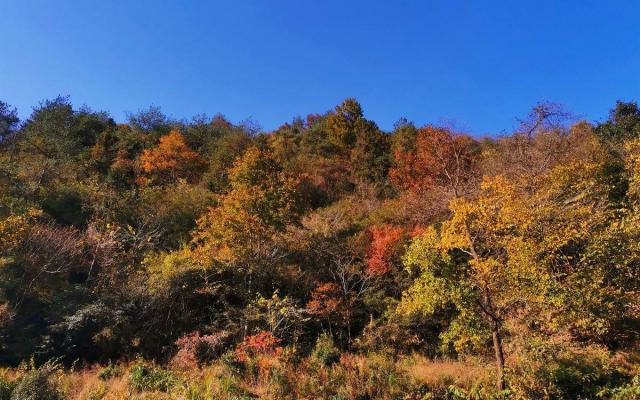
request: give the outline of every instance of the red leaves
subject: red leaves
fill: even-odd
[[[410,152],[398,150],[394,156],[396,165],[390,172],[391,179],[396,187],[406,190],[418,191],[436,186],[453,191],[456,197],[463,193],[467,184],[477,172],[476,165],[480,156],[477,146],[477,142],[470,136],[453,132],[447,128],[435,127],[430,125],[419,129],[416,141],[415,152]]]
[[[367,273],[372,276],[378,276],[383,275],[391,271],[392,267],[392,259],[397,256],[399,250],[397,244],[406,236],[406,232],[403,227],[384,224],[385,225],[371,227],[369,230],[372,237],[372,241],[369,249],[367,263]]]
[[[283,349],[280,345],[281,339],[276,338],[271,332],[263,331],[255,335],[247,336],[244,340],[236,349],[236,355],[239,360],[246,361],[249,357],[272,356],[278,357],[282,353]]]
[[[178,348],[178,351],[171,361],[172,366],[183,369],[190,369],[197,368],[202,362],[206,361],[207,353],[212,353],[221,345],[224,335],[217,334],[215,335],[202,335],[198,332],[193,332],[179,338],[175,343]]]
[[[326,317],[333,314],[340,313],[343,303],[340,287],[334,283],[321,283],[312,291],[311,298],[307,304],[307,309],[310,314]]]

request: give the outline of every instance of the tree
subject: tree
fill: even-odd
[[[330,141],[335,145],[342,148],[350,148],[356,143],[357,133],[362,127],[364,121],[363,112],[360,104],[353,98],[347,98],[339,105],[335,107],[335,112],[330,114],[327,118],[327,125]]]
[[[279,166],[270,155],[253,147],[236,161],[230,173],[231,191],[222,198],[218,206],[212,208],[198,220],[198,228],[193,239],[208,257],[224,262],[241,261],[259,264],[267,257],[261,245],[271,241],[272,237],[298,218],[300,210],[296,188],[296,182],[282,173]],[[255,265],[245,265],[250,271]]]
[[[447,128],[437,127],[429,125],[418,130],[414,151],[398,148],[394,156],[396,165],[390,172],[392,182],[400,189],[420,192],[429,189],[438,188],[457,197],[467,194],[478,177],[479,147],[475,141],[469,136],[454,132]]]
[[[19,118],[17,114],[17,110],[15,107],[13,108],[8,104],[0,100],[0,143],[11,137],[15,130],[19,122]]]
[[[94,145],[100,133],[106,129],[116,125],[105,112],[94,112],[87,108],[82,108],[75,111],[68,97],[60,96],[52,100],[46,100],[33,110],[32,114],[25,122],[20,132],[21,142],[24,146],[24,150],[33,153],[55,160],[65,160],[78,156],[81,152]]]
[[[393,226],[386,224],[384,225],[371,227],[369,230],[371,234],[372,239],[368,254],[367,267],[367,273],[371,275],[384,275],[392,270],[392,259],[398,252],[398,243],[402,241],[406,234],[405,229],[400,226]]]
[[[364,121],[356,132],[356,141],[350,155],[350,162],[353,173],[358,181],[378,185],[378,189],[382,189],[386,182],[390,163],[389,144],[387,136],[383,134],[373,122],[368,121]]]
[[[454,200],[451,205],[452,217],[443,226],[441,236],[432,227],[413,241],[404,258],[405,266],[410,269],[418,267],[420,275],[404,296],[401,311],[419,311],[431,314],[451,303],[458,311],[443,339],[445,343],[453,342],[457,350],[461,351],[468,347],[481,347],[487,335],[492,338],[497,370],[497,388],[501,390],[505,388],[504,375],[503,325],[507,314],[515,310],[523,301],[532,299],[536,293],[543,293],[538,286],[546,280],[540,269],[530,266],[528,262],[520,263],[532,253],[517,240],[511,241],[519,224],[523,222],[506,213],[515,197],[512,187],[503,181],[485,182],[480,199],[473,202],[462,199]],[[509,250],[517,252],[518,258]]]
[[[609,119],[596,127],[596,133],[605,141],[612,143],[621,143],[627,139],[635,139],[640,137],[640,109],[636,102],[627,102],[617,101],[614,109],[610,110]]]
[[[256,148],[251,148],[241,157],[237,159],[229,174],[231,191],[221,197],[219,205],[213,207],[199,219],[193,236],[194,256],[197,262],[205,268],[217,267],[238,274],[244,282],[243,289],[247,298],[253,297],[255,273],[266,277],[266,272],[273,270],[286,254],[279,242],[288,224],[296,223],[302,210],[296,186],[297,182],[283,173],[279,165],[271,155]],[[243,335],[247,334],[248,325],[245,320]],[[261,285],[269,285],[265,278]]]
[[[182,178],[192,182],[198,178],[207,164],[199,155],[188,147],[181,133],[175,130],[161,137],[158,147],[143,152],[140,158],[143,170],[152,177],[150,178],[159,183],[175,182],[177,179]]]
[[[342,156],[349,157],[348,161],[354,178],[359,182],[376,184],[381,187],[384,183],[389,166],[389,140],[379,129],[375,123],[364,118],[363,112],[360,104],[354,98],[347,98],[339,105],[335,107],[335,111],[326,116],[326,127],[328,134],[329,142],[334,145]]]
[[[492,338],[497,370],[497,388],[504,389],[504,355],[503,342],[506,322],[511,319],[523,320],[528,318],[544,325],[542,315],[557,321],[556,309],[565,303],[564,296],[570,293],[563,284],[569,276],[573,276],[580,271],[576,263],[590,236],[599,229],[607,218],[606,204],[602,202],[603,189],[597,179],[600,164],[575,162],[553,169],[533,185],[509,181],[500,176],[484,180],[478,197],[474,199],[457,198],[450,203],[451,218],[443,223],[440,235],[432,227],[413,241],[404,258],[406,268],[418,267],[420,276],[406,294],[401,309],[432,313],[448,304],[454,305],[458,311],[444,337],[448,341],[453,340],[458,350],[469,344],[478,346],[488,334]]]
[[[492,176],[501,174],[510,178],[523,179],[527,177],[532,178],[540,175],[559,164],[572,158],[574,150],[582,144],[580,140],[575,140],[568,128],[568,123],[571,116],[558,104],[546,102],[540,102],[533,107],[525,119],[518,119],[519,124],[512,134],[501,138],[497,141],[487,141],[483,149],[483,173]],[[587,126],[581,126],[581,131],[587,131]]]
[[[332,319],[336,318],[342,322],[346,320],[348,316],[347,309],[350,305],[345,303],[340,286],[336,283],[330,282],[320,283],[314,288],[306,305],[308,314],[327,320],[330,335],[333,335],[332,323]]]

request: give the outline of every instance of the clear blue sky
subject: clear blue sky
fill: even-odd
[[[346,97],[357,97],[368,116],[386,130],[402,115],[420,125],[430,122],[453,121],[479,135],[511,129],[517,116],[523,116],[536,101],[544,99],[562,103],[588,120],[603,120],[616,100],[640,100],[640,1],[420,1],[360,1],[308,0],[198,1],[124,0],[100,1],[0,0],[0,99],[17,106],[23,118],[40,99],[69,94],[74,104],[108,111],[120,122],[129,110],[134,112],[153,104],[175,119],[201,114],[223,113],[234,122],[250,117],[269,131],[297,115],[326,111]]]

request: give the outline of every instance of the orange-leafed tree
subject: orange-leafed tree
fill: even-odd
[[[173,182],[180,178],[192,182],[196,180],[204,170],[207,164],[199,155],[188,146],[182,134],[178,130],[173,130],[168,134],[161,137],[159,145],[156,148],[144,151],[140,158],[144,172],[150,176],[153,181],[161,183]]]
[[[429,125],[419,129],[416,137],[415,150],[406,150],[398,149],[394,155],[395,166],[390,172],[391,179],[395,186],[400,189],[420,192],[426,189],[437,188],[441,189],[456,197],[463,196],[477,180],[479,174],[477,166],[480,159],[480,151],[478,143],[468,135],[455,132],[448,128],[438,127]]]
[[[371,243],[368,252],[366,272],[370,275],[375,276],[379,276],[384,275],[391,271],[393,267],[393,262],[400,252],[399,245],[406,236],[406,230],[402,227],[385,224],[378,226],[374,226],[369,229],[371,236]]]
[[[330,282],[319,283],[312,292],[309,300],[306,306],[309,314],[317,317],[326,320],[328,324],[329,332],[332,333],[332,322],[334,319],[337,324],[343,324],[348,317],[348,301],[345,301],[344,294],[341,288],[337,283]]]

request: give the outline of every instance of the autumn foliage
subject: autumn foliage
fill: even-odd
[[[314,289],[307,304],[307,309],[310,314],[325,318],[335,314],[342,314],[343,312],[344,302],[339,288],[337,284],[328,282],[330,283],[321,283]]]
[[[617,103],[605,122],[574,121],[557,104],[541,103],[517,123],[513,133],[479,138],[450,127],[430,124],[420,127],[403,118],[388,133],[367,117],[359,103],[351,97],[325,113],[294,119],[267,133],[251,122],[233,123],[220,115],[176,121],[152,107],[118,124],[106,113],[74,108],[66,97],[43,102],[21,125],[13,108],[0,102],[0,118],[10,122],[0,142],[0,398],[14,398],[35,381],[44,387],[59,384],[68,398],[139,398],[392,399],[637,399],[640,351],[640,110],[635,103]],[[73,387],[95,371],[97,377],[81,391]]]
[[[396,165],[390,172],[391,179],[397,187],[407,190],[420,191],[432,188],[439,188],[451,192],[456,196],[463,195],[478,173],[476,166],[479,160],[479,148],[477,143],[474,139],[467,135],[457,133],[448,128],[438,127],[429,125],[418,130],[414,151],[398,149],[394,156]]]
[[[153,149],[144,151],[140,158],[144,172],[150,175],[153,180],[160,182],[174,181],[181,178],[191,181],[196,180],[200,175],[207,164],[197,153],[190,149],[186,143],[183,135],[178,130],[174,130],[169,133],[161,137],[159,145]]]
[[[383,275],[391,271],[393,267],[393,258],[399,254],[401,249],[398,248],[398,244],[406,235],[405,229],[400,226],[394,226],[386,224],[384,225],[371,227],[370,231],[372,239],[367,260],[368,264],[367,273],[371,275]]]

